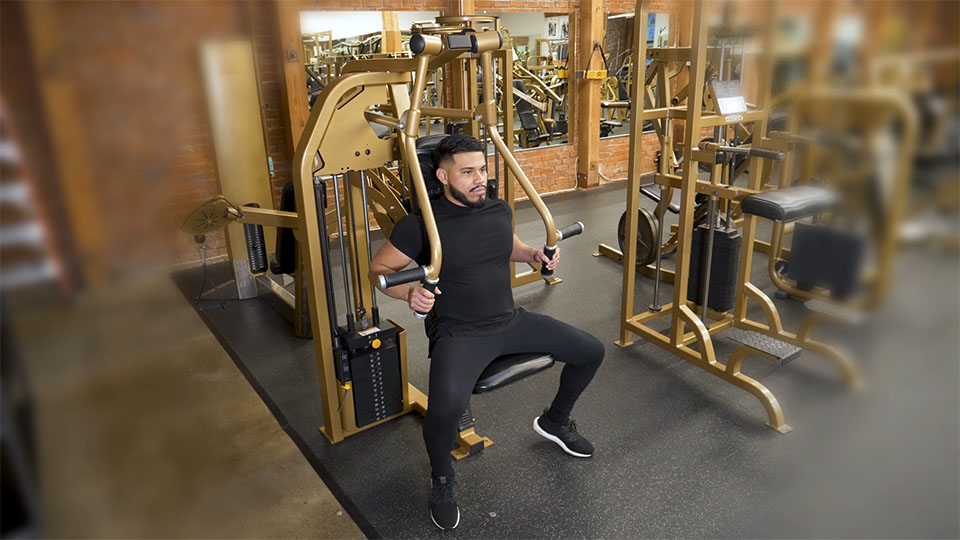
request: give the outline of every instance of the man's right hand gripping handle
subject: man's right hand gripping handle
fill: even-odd
[[[558,240],[562,240],[582,233],[584,230],[584,226],[582,222],[577,222],[562,229],[558,230]],[[553,259],[554,254],[556,251],[556,245],[552,246],[544,246],[544,253],[549,259]],[[541,269],[541,276],[545,278],[552,277],[554,272],[548,268],[546,263],[543,263]]]
[[[430,281],[426,267],[417,267],[398,272],[387,274],[381,274],[378,279],[380,287],[383,290],[395,286],[416,281],[421,281],[423,288],[432,293],[435,291],[438,281]],[[427,312],[415,311],[415,317],[423,321],[427,316]]]

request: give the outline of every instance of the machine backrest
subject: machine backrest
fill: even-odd
[[[539,126],[536,120],[536,116],[531,105],[518,97],[514,96],[514,103],[523,129],[534,132],[538,131]],[[515,88],[525,93],[525,86],[522,80],[514,80],[513,83]]]
[[[436,177],[436,172],[437,166],[434,160],[434,151],[440,143],[447,135],[441,134],[439,135],[431,135],[417,139],[416,148],[418,158],[428,193],[431,199],[435,199],[443,194],[443,186]]]
[[[429,196],[432,200],[440,197],[443,193],[443,186],[436,177],[437,164],[434,159],[434,152],[440,143],[448,135],[442,134],[437,135],[431,135],[417,139],[416,145],[418,158]],[[488,177],[487,194],[488,198],[493,199],[499,198],[498,187],[499,185],[497,179],[493,177],[494,173],[488,170]]]

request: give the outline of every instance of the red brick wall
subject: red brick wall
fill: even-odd
[[[515,152],[517,160],[539,193],[544,194],[576,188],[577,144],[577,93],[574,83],[568,103],[568,112],[570,123],[570,144],[545,147]],[[274,131],[273,115],[280,97],[268,92],[282,77],[276,32],[271,33],[267,20],[276,16],[270,13],[255,26],[257,45],[259,75],[264,89],[264,115],[266,119],[268,136],[267,146],[277,168],[275,184],[277,188],[290,179],[290,162],[293,152],[284,142],[282,129]],[[537,12],[554,14],[569,13],[577,36],[580,30],[579,0],[538,0],[530,1],[508,0],[477,0],[475,12]],[[608,179],[624,179],[627,175],[629,159],[629,137],[601,140],[600,170]],[[363,9],[418,10],[436,10],[451,12],[449,2],[440,0],[363,0]],[[301,1],[301,10],[344,10],[357,9],[357,3],[344,0]],[[654,157],[658,148],[655,135],[645,134],[642,161],[642,172],[655,171]],[[611,0],[604,3],[604,12],[609,13],[633,12],[636,7],[636,2]],[[679,0],[664,0],[652,3],[651,11],[668,12],[679,15]],[[517,186],[518,197],[522,197],[522,190]],[[574,42],[575,56],[578,44]]]
[[[601,183],[627,179],[629,170],[629,153],[630,139],[628,135],[602,139],[600,147],[600,171],[604,177]],[[641,174],[645,174],[656,170],[655,157],[660,148],[656,133],[650,132],[642,134]]]
[[[199,44],[208,39],[246,39],[254,41],[267,155],[274,159],[276,190],[290,179],[291,144],[285,139],[284,113],[281,102],[282,64],[275,3],[261,0],[252,3],[205,1],[182,3],[146,2],[57,2],[57,8],[64,58],[68,64],[85,140],[79,141],[87,155],[98,186],[97,195],[113,264],[116,268],[138,263],[161,264],[197,261],[197,250],[191,238],[177,231],[177,225],[194,206],[217,193],[211,138],[198,57]],[[577,95],[573,87],[568,105],[571,144],[517,152],[517,159],[540,192],[545,193],[576,188],[577,153]],[[570,13],[575,36],[579,33],[579,1],[547,1],[480,0],[475,10]],[[365,0],[360,6],[367,9],[450,11],[451,0]],[[601,171],[609,178],[626,176],[626,139],[602,143]],[[355,10],[358,3],[346,0],[302,1],[302,9],[327,10]],[[222,233],[208,236],[211,257],[226,255]],[[634,2],[607,2],[606,12],[633,11]],[[676,1],[653,7],[677,11]]]
[[[186,212],[197,203],[216,194],[211,144],[198,60],[198,45],[204,40],[243,37],[242,5],[215,1],[190,3],[62,1],[55,3],[56,43],[70,87],[63,88],[73,101],[82,138],[69,143],[82,148],[96,187],[95,198],[99,216],[70,216],[70,220],[99,219],[104,236],[108,269],[118,274],[132,269],[198,259],[193,241],[176,229]],[[213,255],[223,253],[222,236],[213,234],[209,240]],[[58,118],[36,118],[35,122],[45,122],[57,129]],[[57,163],[61,169],[79,164]]]

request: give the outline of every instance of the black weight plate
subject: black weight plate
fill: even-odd
[[[657,222],[653,213],[641,207],[638,211],[637,236],[637,264],[646,265],[652,263],[656,258],[656,249],[660,249],[657,243]],[[621,216],[618,224],[617,233],[618,241],[621,252],[624,253],[626,230],[626,211]]]

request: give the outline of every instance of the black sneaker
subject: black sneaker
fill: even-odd
[[[590,442],[577,432],[576,423],[572,420],[568,420],[567,424],[557,424],[548,420],[545,410],[544,414],[536,418],[533,424],[534,429],[537,433],[545,438],[554,442],[558,445],[567,453],[576,457],[587,458],[591,457],[594,451],[594,447]]]
[[[436,526],[442,530],[454,529],[458,526],[460,518],[459,510],[455,499],[454,480],[454,476],[441,476],[437,477],[433,477],[432,489],[429,502],[431,519]]]

